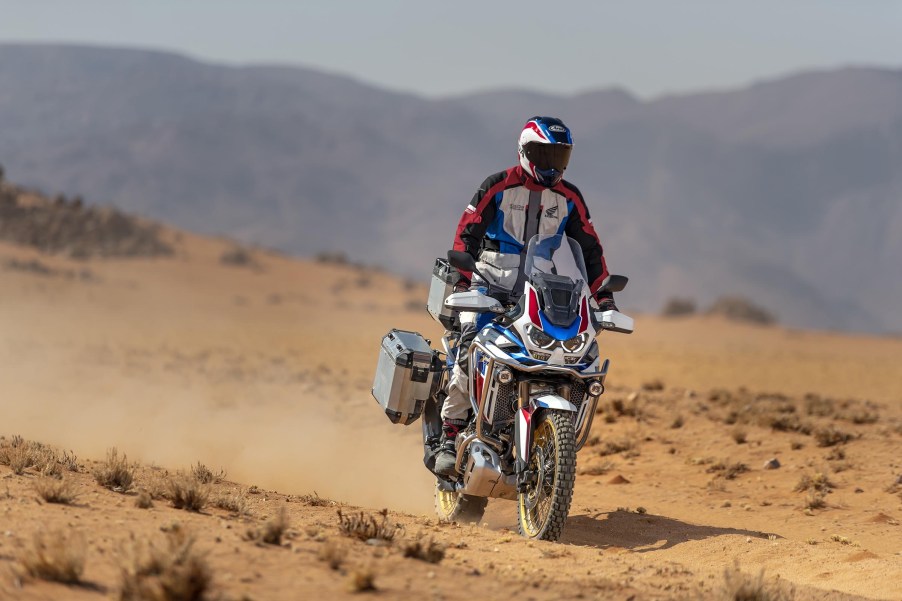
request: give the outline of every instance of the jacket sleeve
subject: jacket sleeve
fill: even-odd
[[[458,225],[452,249],[467,252],[477,260],[486,231],[496,216],[496,204],[492,199],[499,189],[502,174],[498,174],[488,177],[476,192],[463,214]],[[461,271],[461,283],[469,285],[472,273]]]
[[[567,236],[575,240],[581,247],[589,278],[589,285],[591,293],[597,298],[612,298],[611,294],[606,292],[599,295],[598,291],[603,281],[609,274],[603,252],[603,248],[590,218],[588,209],[580,192],[575,186],[568,185],[573,203],[565,231]]]

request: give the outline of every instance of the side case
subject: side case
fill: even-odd
[[[397,424],[409,425],[418,419],[422,413],[426,400],[432,395],[434,385],[438,385],[442,364],[437,354],[426,339],[416,332],[393,329],[382,340],[372,393],[390,421]]]

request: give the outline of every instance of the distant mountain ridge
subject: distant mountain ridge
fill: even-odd
[[[163,52],[69,46],[0,44],[0,160],[11,179],[52,192],[65,191],[206,233],[222,233],[302,255],[331,249],[414,276],[428,274],[432,259],[448,248],[459,216],[478,184],[489,174],[514,164],[516,134],[529,115],[558,114],[573,128],[576,145],[568,176],[585,194],[612,269],[632,276],[630,286],[621,296],[623,307],[657,311],[670,296],[690,296],[705,304],[723,293],[750,296],[792,326],[902,332],[902,318],[896,310],[902,287],[902,70],[859,68],[805,73],[761,82],[739,90],[680,95],[644,101],[616,88],[564,97],[511,89],[434,100],[372,87],[352,79],[298,67],[222,67]]]

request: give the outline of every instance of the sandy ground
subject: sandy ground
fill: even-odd
[[[283,599],[349,597],[348,579],[361,570],[373,570],[381,598],[471,599],[477,594],[498,598],[723,598],[724,570],[732,567],[793,591],[796,599],[902,598],[902,485],[893,486],[902,473],[902,339],[749,327],[706,318],[672,320],[639,315],[634,336],[604,335],[603,348],[613,361],[604,411],[595,420],[593,444],[581,451],[575,500],[561,544],[531,543],[517,538],[514,504],[493,500],[483,525],[439,526],[431,516],[431,478],[422,466],[419,426],[393,426],[381,415],[369,392],[380,337],[393,326],[439,337],[439,328],[422,310],[426,289],[370,269],[294,260],[260,251],[251,267],[221,264],[228,242],[180,234],[174,259],[71,261],[0,243],[0,432],[72,450],[85,461],[80,473],[66,473],[82,494],[73,506],[40,503],[34,491],[35,469],[18,476],[0,465],[0,599],[115,598],[124,546],[130,537],[157,540],[177,521],[194,534],[214,569],[215,591],[226,598]],[[152,509],[137,509],[132,494],[122,495],[97,486],[87,458],[100,459],[113,445],[143,465],[185,470],[198,461],[229,475],[213,494],[259,487],[260,494],[247,494],[250,515],[239,517],[211,506],[199,514],[178,510],[159,498]],[[88,541],[86,587],[64,587],[12,576],[34,532],[56,528],[83,533]],[[335,505],[309,504],[314,494],[370,513],[389,507],[389,519],[406,527],[400,542],[428,535],[448,548],[439,565],[402,557],[402,543],[378,548],[340,536]],[[243,536],[285,506],[292,522],[284,546],[256,545]],[[833,483],[820,508],[806,509],[811,491],[795,491],[803,477],[821,473]],[[841,445],[819,446],[817,433],[830,427],[853,438]],[[318,558],[327,545],[347,556],[337,571]],[[40,274],[7,265],[38,260],[52,273]],[[780,412],[798,417],[789,430],[772,427]],[[739,463],[749,469],[729,479],[721,468]],[[141,486],[161,473],[147,467],[138,474]],[[629,291],[619,295],[620,307],[629,311]],[[782,467],[763,469],[775,457]]]

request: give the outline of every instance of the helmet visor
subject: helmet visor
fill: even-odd
[[[536,168],[543,171],[553,169],[563,172],[567,167],[572,149],[572,145],[559,143],[555,144],[551,144],[535,142],[530,142],[524,145],[524,153],[527,159],[536,166]]]

